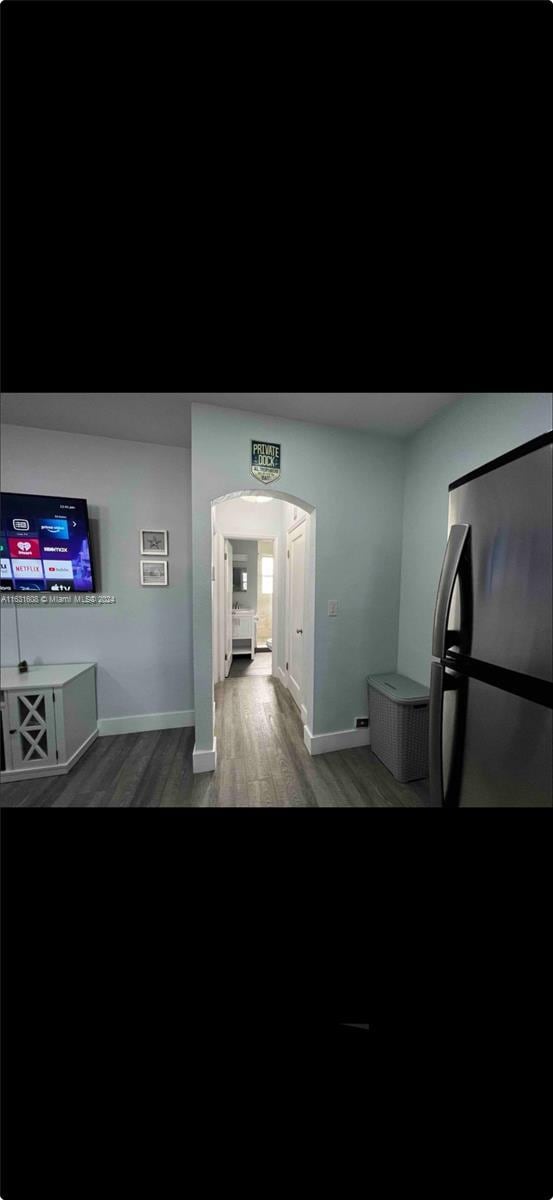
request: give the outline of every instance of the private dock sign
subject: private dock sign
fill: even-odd
[[[281,445],[279,444],[261,442],[252,440],[251,467],[251,475],[260,482],[267,484],[274,482],[280,477],[281,453]]]

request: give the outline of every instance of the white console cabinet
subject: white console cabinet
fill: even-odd
[[[42,775],[66,774],[97,736],[96,680],[94,663],[30,666],[28,672],[21,674],[14,666],[0,671],[0,707],[2,752],[1,775],[4,780],[27,779]]]

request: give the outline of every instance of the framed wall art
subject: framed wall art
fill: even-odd
[[[168,530],[140,529],[140,553],[143,555],[163,556],[168,554]]]
[[[151,560],[141,560],[140,565],[140,583],[144,586],[168,586],[168,564],[166,560]]]

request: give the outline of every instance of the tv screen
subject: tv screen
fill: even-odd
[[[95,584],[90,549],[90,537],[87,501],[83,499],[22,494],[3,492],[0,498],[0,590],[14,591],[95,592]]]

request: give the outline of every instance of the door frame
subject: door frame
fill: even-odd
[[[273,592],[271,598],[271,630],[272,652],[275,656],[275,644],[276,646],[274,627],[275,611],[278,607],[277,576],[274,571],[278,572],[278,546],[275,544],[279,541],[277,535],[257,539],[258,551],[257,574],[257,582],[258,598],[262,591],[262,555],[259,550],[260,543],[271,543],[272,547],[273,569]]]
[[[225,673],[226,621],[226,604],[225,569],[228,563],[224,558],[225,544],[232,541],[273,542],[273,585],[272,630],[273,649],[272,654],[272,674],[277,676],[277,659],[276,648],[278,644],[279,617],[278,610],[280,606],[278,602],[280,582],[279,559],[279,549],[282,539],[277,535],[270,536],[249,534],[245,536],[241,532],[222,534],[214,531],[215,552],[213,558],[214,586],[212,592],[213,602],[216,612],[215,618],[212,623],[214,628],[212,651],[214,668],[214,682],[224,682],[227,677]],[[220,539],[221,553],[216,555]],[[215,501],[211,509],[215,508]]]
[[[308,751],[314,723],[315,689],[315,617],[317,534],[317,509],[310,501],[288,492],[271,490],[272,498],[289,503],[300,511],[299,521],[303,520],[303,514],[309,516],[306,533],[306,587],[304,597],[304,703],[301,710],[301,716],[304,726],[304,739]],[[283,533],[273,537],[275,552],[275,579],[274,592],[278,597],[278,602],[273,604],[273,674],[286,688],[285,663],[286,612],[286,539]],[[215,770],[217,765],[216,740],[214,736],[214,705],[210,716],[202,706],[202,721],[211,723],[211,737],[204,731],[202,737],[206,745],[205,749],[195,746],[193,754],[193,773]],[[209,502],[212,517],[214,506],[247,495],[267,495],[267,490],[259,487],[240,487],[236,490],[212,496]],[[194,674],[198,707],[205,686],[198,664],[197,652],[198,646],[196,624],[198,619],[195,614],[194,637]],[[246,541],[242,533],[224,535]],[[211,655],[214,649],[213,624],[211,620]],[[267,540],[266,533],[253,537],[249,540]],[[213,604],[216,591],[208,592]],[[212,662],[211,673],[213,678],[214,670]],[[208,526],[213,531],[211,520]],[[213,551],[211,561],[213,569]]]
[[[286,620],[284,674],[286,686],[295,703],[297,703],[291,686],[288,665],[290,661],[291,629],[291,559],[289,555],[290,538],[300,526],[305,525],[304,536],[304,613],[303,628],[306,628],[305,616],[306,612],[306,582],[307,578],[308,530],[307,513],[302,512],[301,516],[294,521],[286,530]],[[304,725],[307,721],[307,709],[305,703],[305,654],[302,675],[302,684],[299,707]]]
[[[212,663],[213,685],[223,681],[225,677],[225,642],[226,638],[225,621],[225,609],[224,546],[225,540],[224,536],[213,529],[212,582]]]
[[[223,657],[222,670],[223,680],[227,678],[231,670],[233,657],[232,648],[232,577],[233,565],[231,545],[229,537],[224,537],[223,601],[223,608],[222,621],[224,642],[223,647]],[[231,599],[231,609],[229,613],[228,603],[229,591]]]

